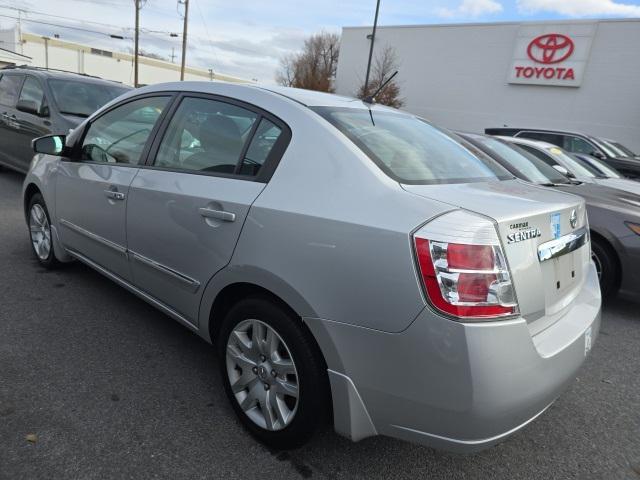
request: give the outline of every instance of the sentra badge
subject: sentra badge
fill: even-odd
[[[507,234],[507,244],[515,243],[527,240],[536,238],[541,236],[541,231],[537,228],[529,226],[528,222],[521,222],[517,223],[510,224],[510,229],[519,231]]]

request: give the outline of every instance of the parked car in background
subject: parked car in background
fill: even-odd
[[[487,154],[519,178],[558,191],[569,192],[583,197],[586,201],[589,220],[593,258],[598,272],[603,296],[610,297],[619,292],[628,298],[637,298],[640,291],[640,196],[593,183],[577,182],[563,175],[551,166],[519,145],[500,138],[483,135],[462,133],[462,137]]]
[[[602,174],[588,163],[586,164],[578,159],[572,154],[554,145],[544,142],[524,139],[516,137],[500,137],[506,141],[515,144],[538,158],[552,167],[558,170],[564,175],[568,176],[582,182],[599,184],[605,186],[622,190],[638,195],[640,192],[640,182],[625,178],[610,178]]]
[[[131,88],[124,85],[90,76],[32,67],[6,67],[0,70],[0,164],[7,167],[26,173],[33,156],[31,141],[35,138],[52,133],[65,134],[100,107]]]
[[[239,420],[256,438],[274,448],[293,447],[305,442],[331,411],[335,430],[353,440],[381,434],[452,450],[474,451],[497,443],[540,415],[574,378],[598,334],[601,299],[596,270],[591,260],[585,200],[563,192],[547,191],[521,181],[484,154],[474,154],[451,135],[414,116],[354,99],[303,90],[206,82],[182,82],[145,87],[129,93],[95,113],[67,137],[45,136],[34,143],[37,155],[24,184],[24,203],[34,254],[44,268],[77,258],[141,297],[217,346],[222,383]]]
[[[606,179],[605,185],[634,193],[640,195],[640,182],[634,181],[626,178],[613,168],[602,161],[589,155],[581,154],[570,154],[570,156],[580,164],[591,169],[597,173],[597,183],[603,183],[601,179]]]
[[[569,152],[587,154],[604,161],[616,169],[626,177],[634,179],[640,179],[640,160],[631,155],[622,154],[618,148],[611,147],[611,141],[580,133],[563,131],[540,129],[530,129],[507,127],[486,128],[485,133],[491,135],[510,136],[527,139],[542,141],[558,146]]]
[[[601,138],[599,140],[605,145],[609,147],[612,151],[616,153],[616,156],[623,158],[640,158],[640,155],[634,152],[629,148],[614,140]]]

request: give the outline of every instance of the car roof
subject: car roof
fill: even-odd
[[[496,137],[508,142],[512,143],[528,145],[534,147],[545,149],[555,148],[562,149],[556,145],[543,141],[526,139],[518,137],[502,136],[496,136]]]
[[[487,127],[491,129],[502,130],[514,130],[518,132],[530,131],[533,132],[540,132],[556,134],[562,134],[575,135],[587,137],[597,138],[590,134],[582,132],[567,130],[561,130],[542,128],[533,128],[511,127]]]
[[[244,84],[219,81],[184,81],[182,82],[172,82],[149,85],[139,88],[138,93],[147,93],[159,91],[184,91],[217,94],[221,94],[224,90],[225,94],[240,94],[244,91],[260,91],[296,102],[301,105],[309,107],[327,107],[363,109],[371,109],[377,111],[384,111],[398,112],[408,115],[413,115],[408,112],[400,111],[392,108],[377,104],[369,106],[359,99],[330,93],[314,91],[296,88],[265,85],[259,84]]]
[[[44,78],[50,78],[72,80],[80,81],[88,83],[97,83],[108,84],[129,89],[133,87],[131,87],[116,81],[109,80],[98,77],[85,74],[81,74],[67,71],[26,66],[11,66],[0,69],[0,74],[11,74],[15,72],[17,74],[23,74],[28,73],[37,77]]]

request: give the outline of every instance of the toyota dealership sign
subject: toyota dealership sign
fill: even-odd
[[[589,56],[594,30],[593,24],[581,24],[568,26],[560,24],[556,26],[547,24],[542,27],[529,24],[521,28],[517,36],[513,58],[509,71],[508,82],[515,84],[528,84],[558,86],[577,87],[581,85],[586,64]]]

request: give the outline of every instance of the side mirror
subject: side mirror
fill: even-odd
[[[601,160],[605,160],[606,158],[604,154],[602,152],[598,151],[593,151],[591,154],[591,156]]]
[[[24,100],[22,99],[17,101],[16,108],[17,110],[35,115],[41,115],[39,110],[36,102],[31,100]]]
[[[573,176],[564,166],[558,165],[553,165],[553,168],[565,176],[569,177],[573,177]]]
[[[52,155],[60,155],[63,153],[65,146],[65,141],[66,139],[64,135],[49,135],[41,137],[32,140],[32,148],[36,154],[37,153]]]

